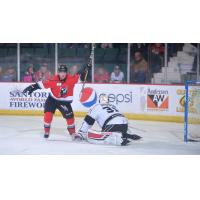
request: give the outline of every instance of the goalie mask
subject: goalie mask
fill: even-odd
[[[101,104],[105,104],[109,103],[109,99],[107,95],[105,94],[101,94],[99,97],[99,103]]]

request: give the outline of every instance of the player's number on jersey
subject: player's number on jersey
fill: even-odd
[[[105,109],[108,113],[119,112],[115,107],[111,107],[113,108],[107,106],[102,108]]]

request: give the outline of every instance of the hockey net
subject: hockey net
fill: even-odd
[[[186,88],[185,99],[185,114],[184,119],[185,119],[184,138],[185,142],[190,141],[200,141],[200,82],[194,81],[187,81],[186,83],[185,90]]]

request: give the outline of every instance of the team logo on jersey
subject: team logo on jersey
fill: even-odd
[[[159,90],[155,89],[151,90],[150,87],[147,92],[147,109],[156,110],[167,110],[169,106],[169,98],[168,91],[166,90]]]

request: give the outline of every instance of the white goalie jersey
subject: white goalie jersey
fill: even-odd
[[[86,116],[85,117],[81,127],[78,132],[74,136],[75,139],[85,140],[93,144],[102,144],[119,145],[124,146],[126,145],[131,141],[127,139],[135,140],[139,140],[141,137],[135,134],[130,134],[128,127],[128,119],[122,114],[119,111],[114,105],[110,104],[106,95],[103,95],[99,97],[99,102],[101,103],[93,105]],[[100,132],[95,130],[90,129],[93,125],[96,121],[101,128],[102,128]]]
[[[128,123],[126,118],[122,115],[114,105],[108,104],[97,104],[93,106],[88,113],[85,118],[81,128],[79,129],[83,132],[88,132],[88,129],[94,124],[95,120],[102,129],[104,127],[102,126],[113,124],[126,124]],[[113,117],[114,116],[116,117]]]

